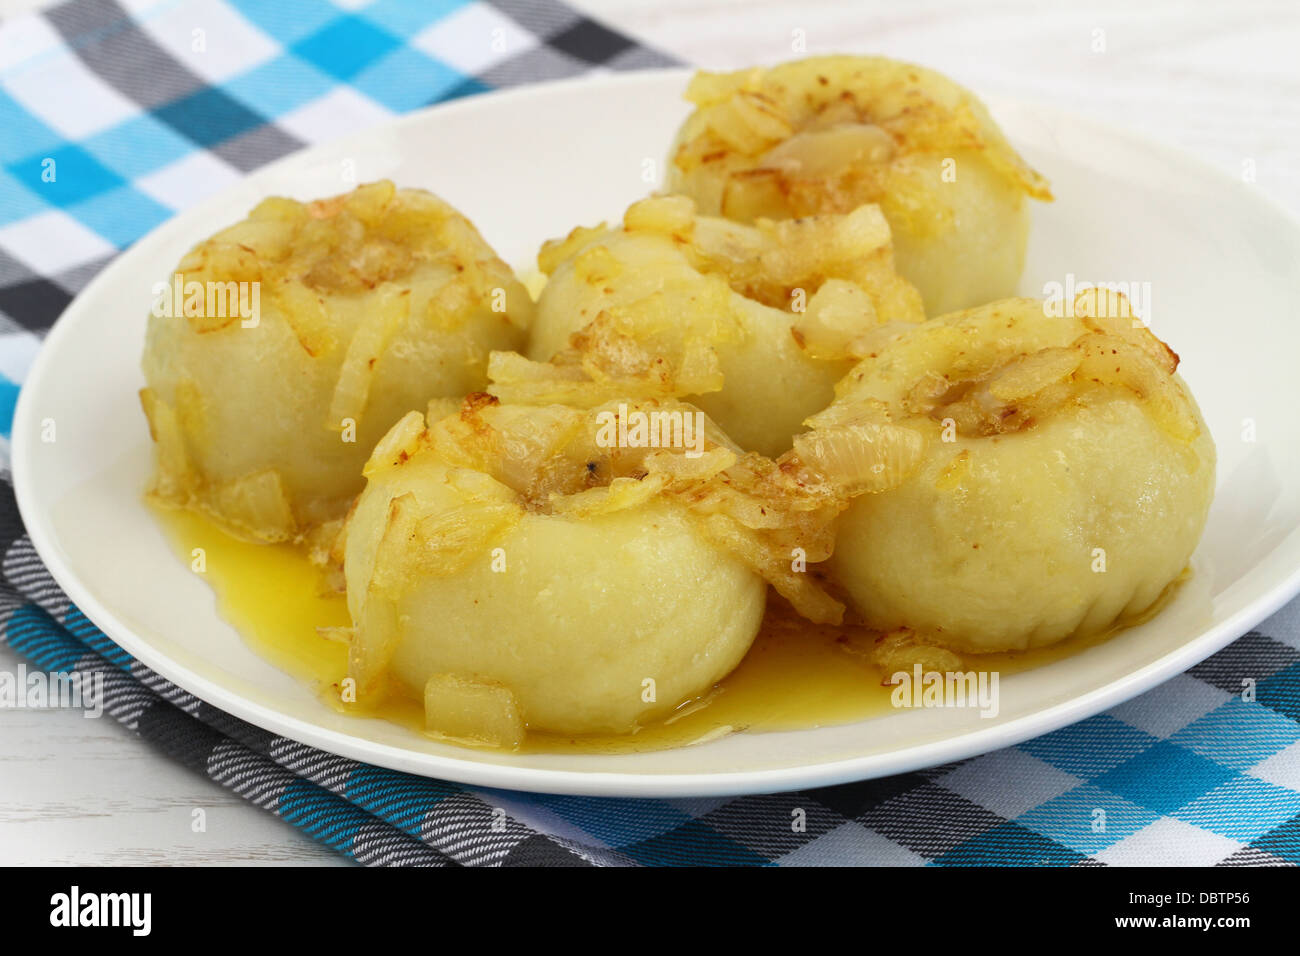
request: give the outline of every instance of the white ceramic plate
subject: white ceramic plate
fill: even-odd
[[[1052,181],[1058,200],[1037,208],[1022,292],[1041,296],[1045,283],[1075,279],[1149,283],[1152,328],[1172,343],[1219,445],[1218,495],[1189,582],[1156,620],[1067,660],[1002,680],[1000,715],[982,720],[974,710],[912,710],[853,724],[796,732],[740,734],[687,749],[630,755],[501,755],[440,745],[390,723],[339,716],[318,701],[312,691],[255,655],[217,615],[208,585],[179,561],[139,499],[150,467],[147,432],[136,394],[143,382],[138,368],[152,284],[169,272],[192,243],[240,217],[261,198],[275,193],[314,199],[381,176],[436,191],[469,215],[508,262],[529,264],[540,242],[578,224],[613,218],[649,188],[644,171],[660,167],[671,136],[687,110],[679,98],[688,74],[676,71],[572,81],[477,97],[428,110],[358,136],[291,156],[161,227],[126,252],[75,300],[50,334],[21,393],[13,435],[14,476],[23,517],[41,556],[76,604],[127,652],[194,695],[266,729],[326,750],[386,767],[473,784],[562,793],[637,796],[735,794],[822,785],[911,770],[1003,747],[1095,714],[1183,671],[1254,626],[1300,590],[1300,434],[1295,365],[1300,352],[1300,227],[1242,183],[1128,135],[1044,109],[996,103],[993,110],[1017,148]],[[40,423],[53,418],[57,441],[42,443]]]

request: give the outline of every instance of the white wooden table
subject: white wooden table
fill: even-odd
[[[1190,152],[1236,176],[1252,164],[1258,188],[1300,215],[1300,89],[1300,4],[1257,0],[1224,3],[1114,0],[1086,4],[1018,0],[968,5],[947,0],[849,3],[823,0],[575,0],[583,10],[687,62],[713,68],[728,68],[830,52],[878,52],[936,67],[985,95],[1036,99],[1132,129]],[[85,720],[77,711],[0,711],[0,864],[284,863],[342,865],[341,860],[277,819],[147,748],[109,719]],[[206,833],[191,832],[191,815],[197,807],[206,811]],[[0,670],[14,670],[18,657],[0,646]],[[19,7],[39,5],[42,0],[18,0]]]

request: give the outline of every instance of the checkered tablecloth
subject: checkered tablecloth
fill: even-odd
[[[362,765],[267,733],[211,708],[148,671],[108,640],[55,587],[26,539],[7,485],[0,489],[0,620],[7,642],[40,669],[103,674],[106,712],[151,743],[358,862],[420,864],[887,864],[1300,864],[1300,607],[1294,604],[1189,673],[1111,711],[1020,746],[923,772],[808,792],[726,799],[622,800],[549,796],[469,788]],[[273,158],[439,100],[591,70],[666,65],[668,59],[550,0],[474,2],[179,0],[76,0],[0,22],[0,428],[7,443],[15,397],[43,334],[75,293],[124,247],[169,216]]]

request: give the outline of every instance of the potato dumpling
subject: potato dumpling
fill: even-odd
[[[697,108],[680,130],[670,155],[668,188],[696,199],[702,212],[749,223],[760,217],[786,218],[833,212],[846,213],[867,202],[879,204],[890,225],[898,271],[921,291],[927,314],[936,315],[1014,295],[1023,266],[1029,226],[1026,198],[1051,199],[1048,183],[1016,154],[977,97],[937,72],[881,57],[829,56],[723,74],[698,73],[685,94]]]
[[[829,404],[835,382],[852,367],[848,346],[867,329],[886,321],[918,321],[923,317],[917,292],[893,271],[888,227],[875,206],[864,206],[848,214],[745,226],[717,218],[696,216],[690,199],[660,196],[631,205],[620,228],[577,229],[565,240],[546,244],[538,263],[549,279],[540,296],[527,351],[529,360],[563,366],[543,371],[516,357],[498,356],[490,369],[492,392],[512,401],[560,400],[587,403],[621,395],[690,397],[741,447],[774,456],[788,449],[804,418]]]
[[[475,395],[449,416],[443,402],[432,402],[427,422],[418,412],[405,416],[379,444],[366,467],[367,484],[345,526],[344,566],[353,623],[348,669],[362,703],[392,683],[424,699],[428,730],[435,735],[507,748],[519,745],[528,730],[564,733],[629,732],[706,693],[740,661],[760,628],[767,587],[741,548],[733,548],[714,511],[726,493],[717,477],[740,459],[701,412],[677,403],[618,404],[589,410],[552,406],[501,405],[488,395]],[[618,425],[650,414],[667,416],[663,427],[689,440],[676,447],[634,447],[620,442]]]
[[[177,266],[177,286],[198,292],[185,306],[155,311],[149,322],[143,365],[147,387],[140,393],[158,455],[152,495],[166,504],[202,510],[239,535],[265,541],[291,540],[342,516],[362,485],[361,469],[375,443],[404,413],[436,396],[459,395],[484,386],[489,352],[521,346],[533,306],[528,294],[467,219],[434,195],[380,181],[339,196],[305,204],[282,198],[266,199],[245,219],[196,246]]]
[[[825,476],[844,478],[875,466],[891,474],[884,490],[857,497],[840,519],[830,571],[870,626],[886,631],[911,628],[925,642],[964,652],[994,652],[1046,645],[1072,635],[1096,633],[1152,607],[1184,570],[1204,527],[1214,488],[1215,447],[1194,400],[1176,372],[1177,357],[1135,318],[1121,295],[1083,292],[1065,317],[1048,317],[1040,301],[1014,298],[907,327],[879,329],[877,357],[867,358],[840,384],[837,402],[814,419],[800,449],[803,461]]]

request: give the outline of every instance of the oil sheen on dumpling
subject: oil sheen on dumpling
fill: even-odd
[[[263,541],[289,541],[342,516],[363,483],[360,471],[376,441],[406,412],[436,396],[458,395],[485,386],[489,351],[521,347],[533,307],[529,295],[468,220],[435,195],[381,181],[333,198],[307,203],[277,198],[265,200],[245,219],[197,245],[176,267],[185,284],[245,290],[244,302],[259,305],[252,319],[201,294],[189,310],[151,316],[143,362],[147,386],[140,394],[158,452],[152,495],[165,504],[202,510],[236,533]]]
[[[550,277],[540,296],[527,351],[528,360],[558,367],[539,369],[516,357],[500,356],[490,370],[493,392],[510,401],[592,402],[617,395],[684,396],[704,410],[742,448],[773,456],[787,450],[805,418],[832,400],[834,383],[852,367],[841,346],[884,321],[919,321],[923,316],[917,291],[894,271],[887,224],[874,206],[864,206],[847,214],[749,226],[695,214],[693,204],[682,196],[645,199],[629,208],[619,228],[576,229],[566,240],[544,246],[538,262]]]
[[[348,602],[354,623],[349,670],[362,701],[394,682],[408,694],[423,695],[428,730],[436,736],[506,748],[518,747],[527,731],[626,733],[707,692],[741,660],[759,630],[767,585],[743,554],[716,533],[700,503],[719,474],[738,460],[709,422],[695,432],[696,410],[678,403],[619,404],[584,411],[560,406],[501,405],[488,395],[476,395],[449,414],[435,402],[427,418],[411,412],[380,442],[366,468],[367,485],[344,529]],[[691,430],[689,447],[620,448],[613,417],[628,421],[644,411],[664,412]]]
[[[670,155],[668,188],[696,199],[701,212],[749,223],[760,217],[785,218],[832,212],[846,213],[867,202],[879,204],[891,227],[898,271],[919,288],[930,316],[1014,295],[1023,264],[1029,227],[1028,198],[1051,199],[1048,183],[1017,155],[976,96],[937,72],[881,57],[828,56],[722,74],[697,73],[686,95],[697,108],[680,130]]]
[[[912,629],[923,641],[963,652],[990,652],[1046,645],[1075,634],[1096,633],[1152,607],[1185,569],[1205,524],[1214,486],[1216,449],[1188,388],[1175,372],[1178,357],[1133,317],[1123,297],[1096,291],[1083,293],[1065,317],[1048,316],[1039,300],[1009,299],[908,327],[879,330],[877,357],[865,359],[840,386],[838,401],[818,417],[800,445],[804,461],[841,480],[872,466],[892,471],[886,490],[858,496],[840,519],[830,570],[868,624],[881,630]],[[881,454],[881,435],[892,436],[891,454]]]

